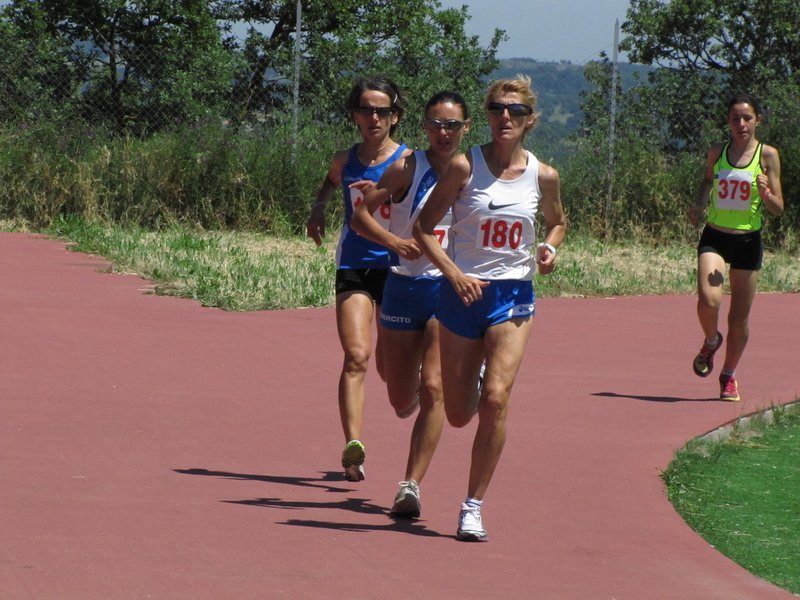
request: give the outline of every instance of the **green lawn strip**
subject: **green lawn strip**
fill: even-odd
[[[235,311],[241,311],[329,306],[333,303],[334,262],[330,245],[318,249],[309,243],[239,232],[213,232],[193,230],[187,227],[176,227],[154,232],[134,227],[105,227],[88,225],[78,218],[57,221],[47,233],[68,240],[71,249],[102,256],[114,263],[113,271],[139,274],[155,282],[156,293],[194,299],[206,306]]]
[[[794,593],[800,594],[800,416],[799,405],[795,404],[788,409],[773,408],[774,423],[754,418],[747,427],[734,429],[725,440],[694,440],[677,453],[669,468],[663,474],[670,500],[686,522],[715,548],[754,574]]]

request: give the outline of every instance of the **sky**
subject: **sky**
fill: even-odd
[[[468,6],[468,13],[472,18],[466,22],[466,30],[469,35],[479,35],[482,45],[488,45],[495,29],[504,29],[509,39],[498,46],[497,58],[529,58],[541,61],[557,61],[566,60],[578,64],[597,59],[600,52],[605,50],[610,59],[613,49],[615,19],[619,19],[620,25],[625,21],[630,0],[439,0],[443,8],[459,8],[463,5]],[[624,55],[620,55],[620,61],[626,60]]]

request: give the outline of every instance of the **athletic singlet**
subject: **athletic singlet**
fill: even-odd
[[[363,199],[362,191],[348,187],[353,183],[364,180],[378,181],[387,168],[400,157],[406,146],[401,144],[389,158],[379,165],[365,166],[356,157],[357,144],[350,149],[347,163],[343,167],[341,177],[345,210],[344,221],[336,254],[336,268],[352,269],[387,268],[397,263],[397,256],[386,248],[361,236],[351,229],[349,225],[355,207],[359,205]],[[376,219],[384,228],[388,228],[391,206],[383,205],[374,215]]]
[[[761,164],[762,144],[759,143],[749,164],[740,168],[731,165],[726,157],[730,142],[723,149],[714,167],[715,178],[709,213],[709,222],[719,226],[738,230],[753,231],[761,229],[761,209],[762,201],[757,187],[756,176],[763,172]]]
[[[449,253],[455,264],[467,275],[486,280],[532,280],[532,264],[531,248],[535,241],[534,219],[541,196],[539,185],[539,162],[533,154],[527,152],[528,163],[525,171],[519,178],[509,181],[497,179],[489,170],[480,147],[472,147],[471,151],[472,161],[472,173],[467,184],[460,193],[454,205]]]
[[[423,207],[430,195],[438,179],[426,157],[425,151],[418,150],[413,153],[416,161],[412,183],[405,196],[400,202],[392,204],[390,219],[389,230],[402,239],[411,239],[413,225]],[[424,255],[412,262],[399,257],[399,266],[392,266],[392,271],[400,275],[411,277],[442,277],[441,272]],[[443,248],[447,249],[447,236],[453,214],[449,210],[434,230],[436,236]]]

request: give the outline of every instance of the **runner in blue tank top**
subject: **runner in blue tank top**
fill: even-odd
[[[359,481],[364,479],[365,450],[362,441],[363,411],[365,399],[364,381],[371,352],[371,326],[374,314],[380,311],[384,282],[393,258],[386,248],[363,238],[350,230],[350,220],[354,208],[362,201],[364,193],[378,180],[389,165],[407,149],[391,139],[405,109],[405,100],[401,91],[394,83],[383,77],[372,76],[358,79],[346,101],[346,109],[359,130],[362,141],[348,150],[336,152],[329,170],[317,193],[307,225],[307,233],[319,247],[325,234],[325,208],[337,189],[342,185],[345,204],[345,220],[336,254],[336,313],[338,334],[344,354],[344,360],[338,387],[339,410],[346,443],[341,459],[347,481]],[[382,343],[379,330],[376,345],[376,365],[379,373],[383,378]],[[370,184],[351,187],[355,182],[369,180]]]
[[[758,101],[748,94],[737,94],[728,104],[728,123],[732,136],[732,142],[715,144],[708,150],[706,171],[698,192],[697,203],[686,211],[691,223],[697,226],[711,198],[707,222],[698,245],[698,293],[697,314],[705,339],[700,351],[693,361],[693,370],[699,377],[707,377],[713,371],[713,356],[722,345],[723,337],[717,328],[724,281],[725,265],[729,263],[730,302],[725,360],[719,379],[721,400],[736,401],[740,399],[735,371],[749,338],[749,315],[756,292],[759,272],[762,266],[763,250],[761,235],[761,219],[762,205],[775,215],[781,215],[784,210],[780,177],[781,168],[779,154],[775,148],[760,143],[755,136],[761,117]]]
[[[458,93],[444,91],[434,95],[426,105],[424,125],[429,142],[429,150],[409,153],[392,165],[354,213],[353,228],[366,237],[397,253],[401,264],[392,268],[386,283],[379,325],[385,349],[385,372],[389,400],[398,417],[407,418],[420,408],[413,428],[405,474],[391,510],[392,517],[419,518],[421,509],[419,486],[429,466],[440,438],[444,417],[439,348],[439,324],[435,313],[443,278],[439,270],[424,256],[411,234],[412,225],[434,187],[439,175],[457,153],[463,134],[470,130],[466,102]],[[379,215],[387,200],[391,201],[390,227],[388,232],[373,215]],[[449,215],[437,228],[438,239],[446,244]]]
[[[449,282],[443,285],[438,309],[445,413],[451,426],[465,427],[477,412],[479,421],[473,444],[467,495],[460,512],[456,539],[467,541],[485,541],[488,537],[481,518],[482,501],[497,466],[505,442],[509,397],[531,330],[534,305],[532,270],[534,259],[542,275],[554,270],[556,250],[565,237],[566,223],[560,197],[558,172],[542,163],[522,147],[525,134],[534,127],[536,98],[526,76],[498,81],[489,88],[485,102],[492,138],[490,142],[452,160],[446,167],[414,226],[414,236],[427,257],[439,268]],[[441,249],[435,234],[436,225],[451,207],[454,214],[448,252]],[[544,242],[532,249],[534,215],[537,205],[543,210],[545,230]],[[487,365],[480,394],[475,393],[483,360]]]

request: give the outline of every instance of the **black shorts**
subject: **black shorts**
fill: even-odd
[[[741,234],[735,234],[723,232],[706,225],[702,233],[698,246],[698,257],[702,254],[710,252],[720,255],[731,268],[752,271],[758,271],[762,268],[763,258],[763,247],[761,229]]]
[[[376,305],[381,305],[383,300],[383,292],[384,286],[389,270],[388,268],[373,268],[369,269],[336,269],[335,290],[336,295],[343,293],[355,291],[365,292],[371,296]]]

